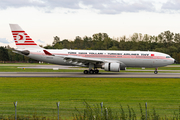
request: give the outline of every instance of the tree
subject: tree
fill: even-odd
[[[44,46],[45,49],[53,49],[53,47],[52,46],[48,44],[49,45]]]
[[[122,50],[126,50],[127,48],[126,44],[127,46],[127,41],[126,43],[125,38],[124,40],[120,40],[119,45],[119,49]]]
[[[163,43],[163,38],[164,40],[163,35],[162,33],[158,35],[158,39],[160,43]]]
[[[138,42],[138,33],[134,33],[131,37],[131,41],[136,42]]]
[[[173,41],[174,33],[172,33],[168,30],[169,31],[165,31],[163,34],[163,32],[157,36],[163,41],[164,44],[164,47],[167,47],[171,45]]]
[[[93,34],[93,42],[94,44],[93,49],[97,49],[101,50],[102,48],[102,42],[103,44],[102,40],[103,41],[102,37],[102,33],[96,33],[98,34]]]
[[[168,43],[172,43],[174,35],[174,33],[172,33],[168,30],[169,31],[165,31],[164,34],[165,38]]]
[[[66,39],[65,39],[61,42],[59,43],[62,44],[63,48],[70,49],[70,42]]]
[[[8,61],[9,60],[8,51],[8,50],[3,47],[0,47],[0,61]]]
[[[53,48],[56,49],[63,49],[63,47],[62,43],[59,42],[55,44]]]
[[[126,42],[128,40],[125,35],[121,37],[120,38],[120,43],[122,41]]]
[[[97,49],[102,50],[103,48],[103,46],[102,45],[105,39],[108,40],[109,38],[108,34],[106,33],[96,33],[98,34],[93,34],[93,39],[92,37],[93,41],[93,49]],[[107,41],[106,40],[106,42],[107,42]],[[106,47],[107,47],[107,46],[106,45]]]
[[[76,36],[75,41],[74,39],[74,43],[75,49],[83,49],[83,41],[81,37],[80,36]]]
[[[60,39],[57,35],[56,37],[55,35],[54,40],[52,44],[54,45],[59,42],[60,42]]]
[[[143,37],[142,33],[139,33],[139,41],[142,41]]]
[[[175,33],[174,40],[176,43],[180,43],[180,33]]]
[[[118,47],[116,46],[112,46],[112,47],[108,49],[110,50],[118,50]]]
[[[102,49],[107,50],[109,49],[111,45],[112,39],[108,37],[106,37],[106,39],[105,37],[102,45]]]
[[[149,42],[150,38],[151,37],[147,34],[145,34],[143,38],[143,41],[148,42]]]
[[[91,37],[84,36],[86,37],[83,37],[83,45],[85,49],[91,49],[91,45],[92,39]]]

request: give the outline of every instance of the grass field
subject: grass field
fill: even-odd
[[[167,116],[172,116],[174,113],[174,111],[179,112],[178,110],[180,105],[180,79],[171,79],[139,78],[77,78],[0,78],[0,114],[6,115],[10,115],[14,114],[14,107],[13,102],[18,101],[17,110],[19,115],[31,115],[36,114],[42,116],[56,116],[57,112],[56,102],[60,101],[60,114],[62,118],[72,118],[72,113],[76,113],[75,108],[76,107],[81,110],[85,107],[83,104],[84,100],[92,106],[103,102],[106,107],[110,107],[114,111],[119,111],[121,104],[126,111],[127,109],[127,105],[134,109],[137,116],[140,116],[139,103],[144,107],[145,102],[149,103],[148,104],[148,109],[151,113],[154,107],[157,113],[162,117]]]

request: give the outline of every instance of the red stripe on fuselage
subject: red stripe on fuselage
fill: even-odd
[[[87,58],[100,58],[98,59],[105,58],[114,58],[119,59],[123,58],[126,59],[124,58],[135,59],[161,59],[172,60],[170,59],[169,59],[163,56],[138,56],[132,55],[135,57],[133,57],[130,55],[97,55],[99,54],[92,56],[94,55],[89,56],[89,54],[84,55],[80,54],[65,54],[51,53],[55,55],[59,55],[70,56],[68,55],[73,56],[77,56]],[[32,52],[34,53],[30,52],[33,54],[39,55],[43,55],[40,53]]]

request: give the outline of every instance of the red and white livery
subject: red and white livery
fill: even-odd
[[[64,65],[88,67],[89,68],[88,70],[84,70],[84,74],[95,74],[99,73],[98,67],[99,68],[103,69],[106,71],[118,72],[121,70],[125,70],[127,66],[128,67],[138,67],[155,68],[154,74],[158,74],[157,68],[160,67],[169,65],[174,63],[175,60],[172,58],[167,54],[162,53],[158,52],[146,51],[119,51],[97,50],[73,50],[63,49],[59,50],[49,49],[45,49],[38,46],[30,37],[19,25],[15,24],[10,24],[10,26],[15,43],[17,47],[14,51],[19,54],[21,54],[36,60],[42,61],[55,64]]]
[[[20,26],[16,24],[10,24],[10,25],[12,32],[13,37],[16,45],[17,45],[17,47],[22,49],[29,48],[39,48],[39,46],[37,46],[37,45],[24,30],[22,30]]]

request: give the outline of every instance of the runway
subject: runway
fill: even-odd
[[[0,72],[0,77],[51,77],[68,78],[74,78],[72,77],[79,78],[77,77],[82,78],[180,78],[180,73],[160,73],[156,74],[152,73],[145,73],[127,72],[111,73],[107,73],[91,74],[85,74],[78,72]]]

